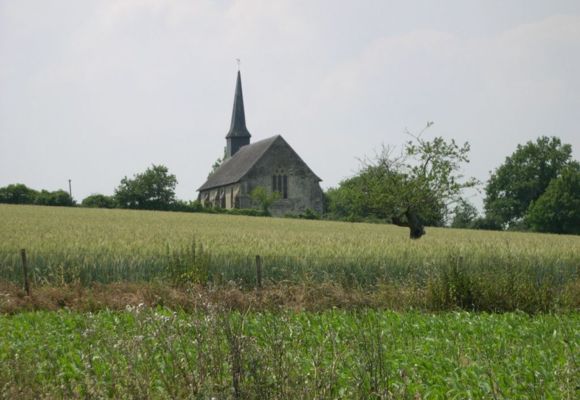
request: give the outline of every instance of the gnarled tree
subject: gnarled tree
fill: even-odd
[[[425,234],[425,225],[441,225],[447,217],[450,205],[460,200],[463,189],[475,186],[478,182],[473,178],[465,180],[460,172],[461,165],[468,162],[469,143],[458,145],[454,140],[448,141],[439,136],[431,140],[423,139],[422,134],[433,123],[428,123],[425,129],[418,135],[408,134],[413,138],[406,143],[400,155],[394,155],[392,149],[384,146],[375,157],[363,160],[361,169],[357,175],[340,183],[340,187],[329,192],[330,211],[345,216],[356,216],[381,218],[400,226],[409,227],[411,239],[418,239]]]

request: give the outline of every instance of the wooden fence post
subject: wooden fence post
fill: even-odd
[[[28,275],[27,261],[26,256],[26,251],[25,249],[21,249],[20,253],[21,253],[22,264],[24,281],[24,285],[27,296],[30,296],[30,287]]]
[[[262,261],[260,256],[256,254],[256,283],[257,289],[261,289],[262,287]]]

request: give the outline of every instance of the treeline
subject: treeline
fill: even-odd
[[[112,208],[170,211],[218,213],[237,215],[244,215],[259,216],[266,215],[260,210],[233,209],[229,210],[203,207],[200,201],[184,201],[176,198],[175,189],[177,182],[176,176],[169,173],[168,168],[162,165],[153,165],[141,173],[135,174],[132,178],[124,177],[115,191],[113,196],[107,196],[100,194],[94,194],[84,199],[81,204],[84,207]]]
[[[425,232],[423,226],[450,226],[456,228],[531,231],[573,234],[580,234],[580,163],[572,158],[572,147],[556,137],[542,137],[520,146],[497,168],[493,171],[485,185],[484,209],[482,214],[463,195],[464,190],[480,185],[476,180],[463,178],[461,164],[468,162],[469,144],[460,145],[439,137],[429,141],[422,139],[420,134],[406,144],[401,155],[394,155],[393,148],[384,148],[375,158],[364,160],[358,173],[325,192],[325,212],[321,216],[309,209],[298,218],[389,223],[409,227],[412,238],[420,238]],[[164,165],[153,165],[144,172],[123,178],[112,196],[93,194],[82,200],[80,206],[87,207],[219,213],[240,215],[269,216],[268,208],[276,199],[264,187],[260,193],[251,193],[259,209],[236,209],[204,208],[199,201],[184,201],[176,198],[175,191],[177,180]],[[22,184],[12,184],[0,189],[0,203],[45,205],[54,206],[75,206],[75,201],[65,190],[37,191]]]
[[[572,158],[572,146],[561,142],[560,138],[542,136],[534,142],[530,141],[523,145],[518,145],[515,151],[505,159],[504,163],[492,172],[485,186],[484,212],[481,216],[472,204],[464,201],[456,206],[451,227],[544,232],[568,234],[580,234],[580,163]]]
[[[440,138],[426,142],[419,135],[415,141],[408,142],[401,155],[394,155],[392,149],[386,148],[373,159],[363,161],[359,172],[326,192],[326,218],[350,221],[372,221],[409,224],[415,219],[418,226],[450,226],[455,228],[530,231],[572,234],[580,234],[580,163],[572,158],[572,148],[570,144],[563,144],[559,138],[543,136],[520,146],[497,168],[493,171],[485,185],[484,209],[482,213],[462,195],[462,189],[476,186],[467,181],[461,181],[462,176],[458,167],[460,163],[469,161],[466,156],[468,147],[461,148],[452,141],[447,143]]]
[[[153,165],[141,173],[135,174],[133,178],[124,177],[111,196],[100,194],[93,194],[83,199],[80,206],[90,208],[156,210],[186,212],[200,212],[220,214],[259,216],[269,215],[268,213],[257,209],[233,209],[229,210],[218,208],[203,207],[200,201],[184,201],[176,198],[175,189],[177,182],[175,175],[169,173],[167,167],[160,165]],[[38,191],[30,188],[23,184],[13,184],[0,188],[0,203],[13,204],[57,206],[79,206],[70,195],[64,189],[51,192],[44,190]]]
[[[0,203],[13,204],[27,204],[53,206],[73,206],[75,203],[70,194],[63,190],[51,191],[44,190],[38,191],[30,188],[23,184],[12,184],[5,187],[0,187]]]

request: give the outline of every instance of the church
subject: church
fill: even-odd
[[[199,189],[199,199],[204,207],[219,207],[227,209],[238,208],[259,208],[260,204],[252,198],[251,193],[256,187],[263,187],[269,193],[278,192],[278,198],[269,208],[272,215],[279,216],[290,214],[300,214],[309,209],[318,213],[323,212],[323,193],[319,183],[321,180],[299,156],[282,136],[278,135],[250,143],[251,135],[246,126],[240,70],[238,70],[230,129],[226,136],[226,148],[224,160]]]

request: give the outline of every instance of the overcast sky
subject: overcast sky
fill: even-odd
[[[322,179],[324,189],[355,173],[359,159],[382,145],[401,145],[407,138],[403,130],[420,131],[428,120],[436,123],[425,134],[427,138],[439,135],[472,144],[471,161],[465,172],[483,181],[521,143],[552,134],[573,145],[575,159],[580,157],[580,1],[508,1],[339,1],[241,0],[237,1],[183,0],[54,1],[0,0],[0,186],[20,182],[37,189],[66,189],[70,177],[77,202],[92,193],[112,194],[122,178],[145,170],[151,164],[165,164],[178,179],[177,194],[180,199],[194,199],[213,162],[222,154],[231,116],[236,72],[236,58],[240,58],[247,124],[254,141],[280,133]]]

